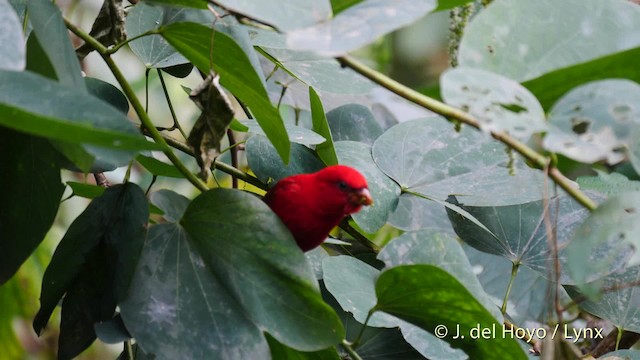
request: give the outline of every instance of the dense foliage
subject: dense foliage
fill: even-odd
[[[628,0],[497,0],[493,1],[423,0],[136,1],[134,5],[115,0],[105,1],[90,30],[69,19],[72,8],[61,8],[47,0],[0,0],[0,237],[0,347],[8,358],[23,358],[31,332],[16,325],[16,319],[28,319],[37,335],[56,337],[58,359],[75,358],[96,341],[125,345],[120,358],[192,359],[522,359],[541,355],[564,359],[617,354],[640,359],[640,352],[628,349],[640,339],[640,175],[640,6]],[[366,175],[375,204],[345,220],[323,246],[303,254],[287,229],[260,197],[274,182],[289,175],[312,172],[332,164],[350,165]],[[439,11],[450,14],[450,66],[434,86],[411,89],[384,75],[390,61],[379,39]],[[106,65],[108,76],[81,72],[90,56]],[[89,198],[67,223],[63,206],[68,199]],[[146,70],[132,75],[124,55],[133,53]],[[170,107],[169,119],[158,116],[153,104]],[[168,92],[166,84],[182,84],[184,91]],[[62,233],[50,231],[54,222],[65,224]],[[149,92],[150,79],[164,91]],[[362,63],[348,54],[356,51],[365,58]]]

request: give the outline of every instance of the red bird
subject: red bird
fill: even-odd
[[[363,175],[351,167],[339,165],[333,165],[325,168],[315,173],[295,175],[282,179],[272,188],[268,191],[264,198],[269,207],[277,214],[293,235],[299,247],[304,251],[310,250],[321,244],[327,237],[330,231],[339,224],[345,216],[359,211],[363,205],[371,205],[373,201],[369,192],[367,182]]]

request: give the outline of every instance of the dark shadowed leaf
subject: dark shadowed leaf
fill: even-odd
[[[337,315],[321,298],[316,279],[313,271],[287,229],[276,215],[256,196],[240,191],[224,189],[215,189],[202,194],[191,202],[181,222],[209,271],[214,274],[224,288],[257,326],[287,346],[304,351],[319,351],[337,343],[344,337],[344,330]]]
[[[122,319],[120,313],[114,317],[106,321],[94,324],[94,329],[98,338],[102,341],[108,344],[116,344],[121,343],[132,338],[125,326]]]
[[[400,318],[433,333],[436,325],[445,325],[451,332],[443,338],[455,348],[460,348],[464,351],[473,359],[487,359],[494,358],[496,354],[500,354],[501,359],[526,359],[526,356],[516,340],[508,337],[497,336],[486,339],[474,339],[470,336],[454,338],[455,332],[459,325],[460,334],[470,334],[471,329],[477,327],[495,329],[496,334],[501,333],[502,326],[466,289],[458,280],[440,268],[429,265],[407,265],[392,268],[381,273],[376,284],[376,291],[378,302],[375,308]]]
[[[129,104],[125,95],[118,88],[111,84],[100,79],[85,77],[84,79],[88,92],[94,96],[107,102],[124,114],[129,113]]]
[[[179,194],[167,189],[163,189],[150,194],[150,202],[164,212],[163,217],[170,222],[178,222],[180,218],[182,218],[190,201],[189,199]]]
[[[567,195],[561,195],[553,198],[548,201],[539,200],[520,204],[501,206],[474,206],[460,205],[494,233],[495,237],[485,232],[479,231],[478,227],[459,215],[448,210],[449,218],[458,236],[469,245],[481,251],[503,257],[514,263],[523,264],[537,271],[543,276],[549,277],[549,265],[553,258],[553,253],[549,245],[548,235],[544,220],[547,215],[559,247],[563,248],[575,234],[576,230],[589,215],[589,211]],[[571,278],[564,272],[561,278],[562,283],[571,282]],[[566,260],[566,253],[560,253],[560,261],[564,264]]]
[[[201,358],[221,359],[242,358],[263,358],[268,352],[267,344],[258,328],[246,317],[238,304],[206,266],[201,256],[197,253],[186,232],[179,224],[158,224],[151,228],[132,282],[132,289],[129,296],[120,305],[123,320],[138,344],[148,355],[155,355],[156,359]],[[182,203],[188,200],[178,200]]]
[[[76,295],[69,300],[84,304],[88,299],[109,298],[108,293],[117,301],[125,298],[146,234],[146,225],[148,217],[148,205],[142,190],[135,184],[129,183],[110,187],[99,197],[93,200],[81,215],[76,218],[59,244],[44,275],[40,300],[41,306],[34,320],[34,330],[39,334],[46,325],[53,310],[65,293],[73,289]],[[78,277],[82,272],[86,277]],[[71,316],[83,316],[79,313]]]
[[[262,182],[270,183],[295,174],[316,172],[324,167],[323,163],[315,156],[312,150],[300,144],[291,143],[291,158],[289,164],[285,165],[272,145],[266,137],[259,135],[254,135],[247,141],[246,146],[247,160],[251,169]]]
[[[359,141],[370,145],[384,132],[376,120],[372,112],[365,106],[358,104],[348,104],[329,111],[326,115],[332,135],[334,141]]]
[[[4,155],[0,165],[0,187],[0,232],[0,284],[4,283],[11,278],[21,265],[31,254],[44,238],[52,224],[57,213],[60,200],[64,190],[60,177],[60,169],[56,164],[54,151],[50,144],[44,139],[13,131],[0,126],[0,152]]]

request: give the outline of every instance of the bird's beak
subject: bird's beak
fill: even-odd
[[[367,188],[362,188],[352,193],[352,202],[355,204],[368,206],[373,204],[373,200],[369,191]]]

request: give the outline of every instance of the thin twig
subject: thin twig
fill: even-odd
[[[231,166],[235,168],[238,168],[238,148],[234,145],[236,145],[235,138],[231,129],[227,129],[227,135],[229,142],[230,146],[231,162]],[[232,187],[236,189],[238,188],[238,180],[236,177],[232,176]]]

